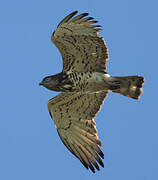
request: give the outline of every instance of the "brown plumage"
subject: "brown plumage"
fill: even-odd
[[[63,71],[58,74],[46,77],[43,80],[40,84],[49,89],[55,91],[61,91],[62,93],[48,101],[48,108],[50,115],[54,121],[59,135],[64,144],[81,162],[87,169],[90,168],[95,173],[95,168],[99,170],[99,163],[103,168],[104,165],[101,159],[105,157],[100,148],[101,142],[97,135],[96,123],[94,122],[94,118],[98,112],[104,100],[109,92],[115,92],[138,100],[142,92],[142,86],[144,82],[144,78],[140,76],[113,77],[106,73],[106,65],[108,58],[108,51],[104,39],[98,35],[100,29],[100,25],[95,25],[96,21],[91,17],[87,17],[88,13],[84,13],[76,16],[77,10],[67,16],[61,21],[52,35],[51,39],[61,53],[63,61]]]

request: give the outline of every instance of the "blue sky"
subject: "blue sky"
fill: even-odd
[[[42,180],[44,179],[51,180],[56,178],[61,179],[81,179],[85,180],[89,179],[126,180],[146,180],[150,179],[154,180],[158,180],[158,154],[158,130],[157,102],[158,98],[157,93],[158,85],[157,81],[158,53],[157,47],[158,37],[158,11],[157,13],[158,2],[153,0],[102,0],[98,1],[94,0],[82,0],[78,1],[70,0],[65,1],[59,0],[55,1],[51,0],[16,0],[12,1],[7,0],[0,3],[0,80],[1,84],[0,103],[0,178],[4,180]],[[50,38],[52,33],[61,19],[74,10],[78,10],[80,13],[87,12],[93,17],[95,17],[103,27],[103,31],[100,33],[104,38],[108,46],[110,58],[108,64],[108,72],[113,75],[143,75],[146,80],[144,87],[144,93],[139,101],[138,101],[114,94],[110,94],[104,103],[100,112],[96,118],[97,127],[99,136],[102,142],[102,149],[105,155],[104,162],[105,168],[95,174],[93,174],[85,169],[75,157],[64,147],[57,134],[54,124],[49,115],[47,109],[47,101],[58,94],[38,86],[43,77],[60,72],[62,69],[62,60],[60,54],[55,46],[51,43]]]

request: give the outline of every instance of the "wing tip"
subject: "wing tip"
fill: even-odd
[[[86,12],[87,13],[83,13],[83,16],[88,16],[90,14]]]
[[[70,15],[74,15],[73,16],[77,14],[78,12],[78,10],[76,10],[71,13],[70,14]]]

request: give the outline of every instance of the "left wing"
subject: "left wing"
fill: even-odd
[[[90,94],[84,94],[78,93],[74,94],[68,93],[62,93],[52,99],[48,103],[48,109],[51,116],[54,121],[59,135],[61,139],[64,144],[81,162],[87,169],[90,168],[95,173],[94,165],[97,170],[99,170],[99,166],[98,166],[97,162],[103,167],[105,166],[100,158],[104,158],[104,154],[100,149],[101,143],[97,135],[96,125],[93,119],[99,110],[102,103],[104,99],[107,95],[107,91],[105,92],[96,93]]]
[[[105,43],[103,38],[98,35],[98,31],[100,30],[100,25],[95,25],[93,24],[98,22],[94,21],[92,17],[85,17],[89,14],[88,13],[84,13],[79,15],[75,17],[73,16],[78,12],[76,11],[75,11],[64,18],[59,24],[56,30],[52,35],[51,39],[52,41],[56,46],[59,50],[62,56],[63,60],[63,72],[69,72],[67,71],[74,72],[72,71],[81,72],[85,72],[89,71],[98,72],[105,72],[106,70],[106,63],[108,59],[108,51]]]

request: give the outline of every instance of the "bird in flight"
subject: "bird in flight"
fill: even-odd
[[[67,16],[58,24],[57,28],[53,33],[51,39],[52,41],[59,50],[62,56],[63,62],[63,68],[62,72],[55,75],[48,76],[43,79],[40,84],[50,90],[56,91],[60,91],[61,93],[48,101],[48,110],[52,119],[53,119],[59,135],[63,143],[80,161],[85,167],[95,173],[95,169],[100,170],[100,166],[104,167],[102,160],[104,155],[100,148],[101,142],[97,135],[96,122],[95,124],[94,118],[98,112],[104,100],[109,92],[119,93],[119,94],[130,97],[130,98],[139,99],[142,92],[142,86],[144,82],[144,77],[135,75],[136,76],[115,77],[108,74],[106,70],[106,65],[108,58],[108,50],[104,40],[98,33],[101,26],[96,24],[97,22],[92,17],[88,17],[88,13],[84,13],[76,16],[77,12],[76,10]]]

